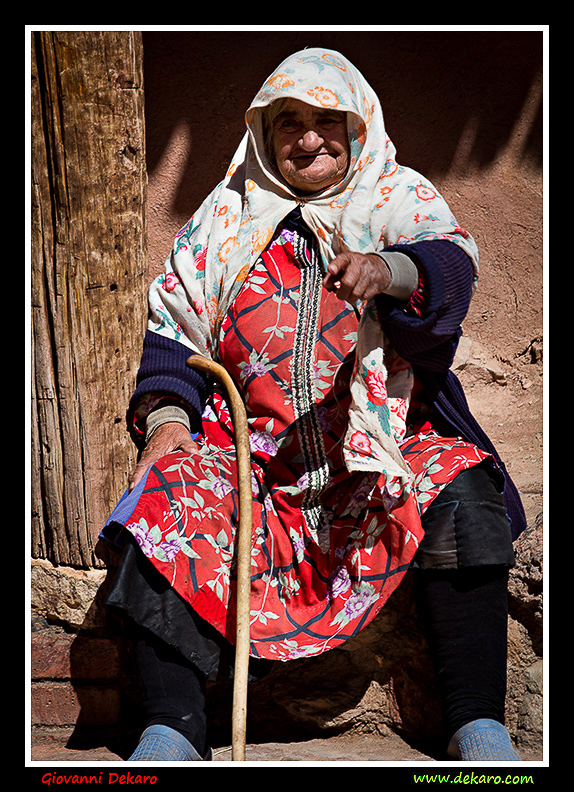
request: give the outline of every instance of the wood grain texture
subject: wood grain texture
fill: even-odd
[[[147,314],[146,189],[144,111],[141,34],[132,32],[56,32],[33,32],[31,63],[32,110],[31,227],[32,362],[32,447],[31,458],[32,524],[32,556],[82,568],[103,565],[94,552],[100,528],[126,485],[134,451],[125,429],[125,410],[135,382]]]

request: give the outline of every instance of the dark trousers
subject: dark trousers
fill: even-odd
[[[513,560],[510,532],[496,478],[490,470],[480,467],[466,471],[442,492],[427,511],[422,523],[427,532],[413,569],[414,587],[417,609],[429,643],[443,700],[447,739],[464,724],[479,718],[491,718],[503,723],[506,689],[507,635],[507,589],[508,569]],[[135,652],[142,685],[145,726],[160,723],[170,726],[183,734],[202,756],[206,750],[205,687],[204,678],[195,665],[185,660],[181,653],[147,631],[138,628],[135,639]],[[468,536],[469,523],[472,529],[473,539]]]
[[[430,648],[442,696],[445,725],[448,740],[462,725],[479,718],[491,718],[504,724],[507,656],[507,567],[483,567],[439,571],[415,570],[413,574],[417,607]]]
[[[144,727],[156,724],[161,724],[171,727],[185,736],[202,757],[206,752],[205,680],[192,663],[188,662],[178,650],[170,646],[149,632],[136,628],[133,636],[136,663],[140,679],[144,720]]]

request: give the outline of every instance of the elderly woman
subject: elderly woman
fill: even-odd
[[[246,402],[250,429],[254,526],[251,569],[251,672],[257,677],[273,662],[316,656],[343,643],[369,625],[410,567],[413,571],[418,606],[426,627],[444,700],[445,747],[452,758],[464,760],[519,760],[503,724],[506,680],[507,573],[514,562],[512,542],[525,525],[519,497],[491,443],[472,417],[457,379],[449,370],[477,277],[477,251],[471,235],[460,227],[437,190],[418,173],[397,164],[377,96],[361,74],[338,52],[308,48],[287,58],[265,82],[246,114],[247,132],[224,178],[177,236],[164,272],[150,288],[150,317],[136,389],[128,408],[129,428],[142,453],[128,491],[111,516],[103,535],[123,538],[123,558],[107,603],[127,614],[142,680],[145,731],[131,760],[200,760],[208,757],[203,687],[226,664],[234,637],[235,607],[234,543],[238,506],[233,428],[219,388],[185,363],[194,351],[218,361],[231,373]]]

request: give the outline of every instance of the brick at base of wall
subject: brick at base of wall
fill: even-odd
[[[121,635],[108,635],[84,633],[80,631],[72,632],[33,614],[30,638],[30,660],[31,680],[30,719],[32,731],[44,737],[52,730],[78,733],[117,730],[122,722],[123,692],[126,686],[125,670],[123,666],[124,647]]]
[[[58,682],[48,681],[32,682],[31,697],[31,727],[51,727],[74,726],[87,729],[117,725],[120,720],[120,691],[117,687],[102,685],[90,685],[83,682],[62,681]]]

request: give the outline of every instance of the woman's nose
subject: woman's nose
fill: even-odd
[[[323,141],[322,137],[318,134],[316,130],[312,129],[307,129],[304,133],[300,141],[301,147],[308,151],[313,151],[321,145]]]

